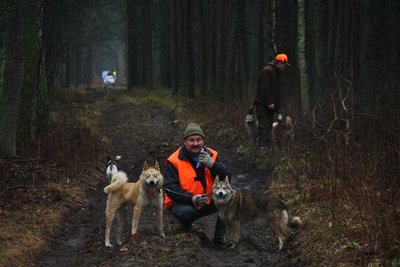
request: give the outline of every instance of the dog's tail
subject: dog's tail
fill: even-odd
[[[285,223],[286,225],[292,228],[294,228],[298,227],[302,225],[302,222],[300,217],[296,216],[289,215],[287,211],[285,210],[283,210],[283,214]]]
[[[119,171],[113,175],[111,180],[111,184],[105,187],[104,190],[105,193],[108,194],[118,191],[122,186],[128,182],[128,178],[125,172]]]
[[[301,218],[297,216],[289,216],[289,226],[293,228],[295,228],[301,226],[302,224]]]

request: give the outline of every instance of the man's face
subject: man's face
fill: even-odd
[[[276,65],[279,70],[279,71],[283,72],[286,68],[286,63],[280,61],[276,61]]]
[[[193,136],[188,136],[188,137],[184,139],[184,144],[189,153],[196,154],[200,153],[201,150],[204,145],[204,140],[202,136],[198,135],[191,135]]]

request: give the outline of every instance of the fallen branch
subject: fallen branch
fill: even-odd
[[[15,185],[17,186],[10,187],[6,189],[0,194],[0,198],[8,191],[20,188],[23,188],[27,190],[28,188],[27,186],[23,185]]]

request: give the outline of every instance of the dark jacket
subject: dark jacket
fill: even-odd
[[[278,76],[279,72],[275,65],[270,63],[264,67],[261,71],[257,82],[257,86],[255,98],[255,103],[261,104],[267,108],[267,105],[274,104],[274,109],[276,113],[280,108],[280,86],[278,80]]]
[[[177,203],[187,204],[192,205],[192,198],[193,194],[184,190],[180,187],[179,180],[178,171],[172,163],[167,160],[165,162],[164,175],[164,189],[167,196]],[[196,163],[189,155],[187,150],[185,146],[182,146],[178,158],[182,160],[190,161],[191,165],[196,172],[196,179],[200,179],[200,181],[205,187],[204,171],[205,173],[205,166],[201,165],[199,169],[195,168]],[[212,168],[210,170],[212,177],[215,178],[217,174],[220,177],[224,177],[229,174],[226,169],[219,156],[218,156],[215,161]],[[204,147],[205,151],[211,155],[211,151]]]

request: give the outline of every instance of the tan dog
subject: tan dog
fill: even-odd
[[[290,215],[281,200],[275,195],[272,192],[266,191],[259,197],[255,197],[251,195],[247,195],[241,192],[235,190],[230,186],[228,177],[220,181],[218,175],[215,179],[212,192],[214,203],[218,210],[218,215],[223,221],[225,225],[227,237],[229,242],[227,248],[234,248],[238,242],[240,237],[240,224],[246,222],[268,223],[279,239],[279,251],[283,248],[285,238],[285,234],[288,226],[295,227],[302,224],[300,217],[294,217]]]
[[[132,236],[136,235],[141,214],[143,209],[148,206],[151,206],[155,208],[157,217],[159,233],[161,237],[165,237],[163,229],[163,195],[162,191],[163,181],[163,177],[160,171],[158,162],[156,161],[155,166],[150,166],[145,160],[143,167],[143,169],[138,182],[132,183],[128,183],[128,178],[124,172],[118,172],[112,176],[112,183],[103,189],[108,196],[106,211],[105,247],[112,247],[110,240],[110,230],[115,216],[116,214],[119,222],[119,228],[117,236],[117,241],[120,246],[122,244],[121,235],[123,227],[124,217],[125,214],[123,205],[126,204],[131,205],[134,209],[132,221]]]
[[[274,152],[278,152],[281,149],[286,151],[287,152],[292,152],[294,148],[294,127],[292,119],[290,116],[286,116],[283,120],[276,122],[273,123],[273,125],[271,133],[271,137],[272,147]]]

